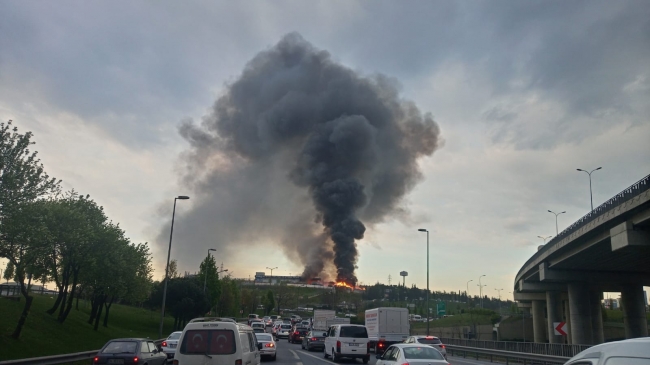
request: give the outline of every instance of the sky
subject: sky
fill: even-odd
[[[0,119],[13,121],[23,131],[34,131],[37,150],[49,174],[63,180],[63,187],[91,195],[135,242],[150,243],[156,280],[163,276],[174,196],[189,195],[191,199],[177,202],[171,256],[179,261],[179,271],[195,272],[210,248],[217,248],[216,259],[236,277],[246,278],[274,266],[273,275],[296,275],[304,271],[300,258],[277,239],[276,228],[252,220],[228,230],[228,210],[200,210],[203,206],[221,204],[213,197],[227,194],[188,183],[188,155],[193,150],[181,130],[184,123],[209,120],[215,101],[227,94],[257,54],[273,49],[287,34],[297,33],[317,50],[327,51],[331,60],[366,78],[386,77],[398,89],[400,100],[413,102],[422,114],[430,113],[440,129],[440,143],[434,152],[416,160],[422,177],[400,200],[399,211],[367,226],[363,240],[358,241],[357,277],[362,284],[398,282],[400,270],[409,272],[405,283],[426,287],[426,236],[417,229],[429,229],[431,289],[477,293],[479,276],[486,295],[510,297],[517,271],[544,241],[537,237],[555,235],[555,217],[546,210],[567,211],[558,217],[559,231],[589,212],[589,178],[575,169],[603,168],[593,173],[593,199],[595,207],[650,173],[650,5],[647,1],[407,1],[259,1],[255,2],[197,1],[86,2],[80,1],[37,2],[1,1],[0,6]],[[268,216],[304,215],[276,201],[262,211]]]

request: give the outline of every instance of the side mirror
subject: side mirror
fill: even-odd
[[[325,331],[323,334],[323,337],[328,337],[328,335]]]
[[[257,346],[258,350],[262,350],[262,343],[258,343]]]
[[[381,354],[377,354],[376,357],[376,359],[381,359],[382,355]]]
[[[157,354],[159,352],[158,349],[154,349],[152,353],[155,354]]]

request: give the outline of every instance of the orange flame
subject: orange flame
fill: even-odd
[[[335,286],[340,287],[346,287],[344,288],[354,289],[354,287],[344,282],[337,282],[336,281]]]

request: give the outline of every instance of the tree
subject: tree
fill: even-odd
[[[266,294],[262,299],[262,304],[264,305],[265,309],[265,315],[269,315],[274,307],[275,307],[275,300],[273,292],[269,289]]]
[[[0,123],[0,256],[8,259],[15,266],[15,275],[21,289],[21,294],[26,298],[22,313],[12,337],[19,338],[23,326],[27,318],[33,299],[29,294],[28,287],[32,282],[24,283],[27,276],[31,279],[45,272],[41,258],[44,254],[40,242],[44,238],[39,209],[40,200],[58,193],[60,189],[60,182],[45,173],[43,165],[37,157],[37,152],[29,149],[33,144],[31,131],[21,135],[11,121],[5,123]]]
[[[178,260],[174,259],[169,262],[168,273],[168,277],[171,279],[178,278],[179,276],[177,266],[177,261]]]
[[[15,267],[12,261],[9,261],[4,272],[3,277],[6,281],[7,279],[7,283],[14,278],[14,271]]]
[[[208,255],[200,265],[200,269],[197,278],[198,276],[199,282],[204,284],[206,293],[211,309],[217,306],[221,295],[221,285],[218,274],[216,262],[214,256]]]

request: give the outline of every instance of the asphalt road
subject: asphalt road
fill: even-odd
[[[343,364],[341,365],[352,364],[363,365],[363,361],[359,360],[343,359],[336,364],[330,359],[325,359],[322,352],[310,352],[301,349],[301,344],[291,344],[285,338],[277,341],[277,360],[274,362],[266,359],[262,360],[263,364],[270,365],[322,365]],[[448,355],[448,362],[452,365],[482,365],[495,364],[489,362],[473,360],[474,359],[465,359]],[[374,354],[371,352],[370,365],[375,365],[377,361]]]

